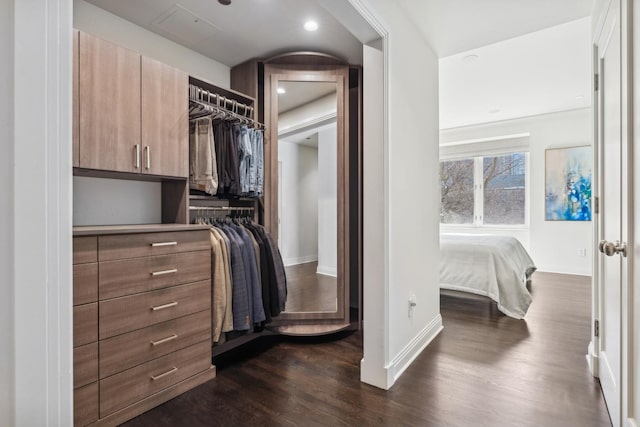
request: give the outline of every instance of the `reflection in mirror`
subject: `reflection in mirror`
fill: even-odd
[[[338,248],[337,237],[337,192],[338,188],[337,161],[337,126],[336,122],[337,102],[335,82],[314,82],[280,81],[278,88],[278,199],[279,225],[278,240],[286,271],[288,290],[286,312],[337,312],[337,278]]]

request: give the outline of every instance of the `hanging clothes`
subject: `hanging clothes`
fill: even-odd
[[[240,178],[238,151],[238,145],[236,137],[233,131],[233,125],[223,120],[222,122],[214,124],[214,132],[215,146],[217,155],[219,180],[217,193],[219,196],[232,197],[237,197],[241,195]]]
[[[234,124],[224,121],[213,124],[213,135],[215,143],[215,148],[218,176],[218,196],[229,198],[246,197],[259,197],[263,195],[264,179],[264,140],[263,131],[239,124]]]
[[[214,222],[210,230],[212,258],[211,264],[212,278],[212,324],[213,330],[212,341],[216,343],[224,341],[223,333],[233,331],[246,332],[270,322],[283,311],[286,300],[286,278],[281,257],[270,235],[264,227],[248,220],[231,222],[227,220]]]
[[[217,163],[213,131],[211,119],[207,118],[198,119],[190,124],[189,143],[190,172],[189,179],[189,188],[200,191],[213,196],[218,192],[218,180]]]
[[[236,125],[233,127],[234,131],[234,136],[237,142],[238,150],[240,187],[242,195],[248,195],[250,186],[251,175],[250,171],[253,158],[253,146],[250,137],[250,129],[245,126],[240,125]]]
[[[233,320],[231,292],[232,292],[230,269],[227,249],[227,245],[222,236],[215,228],[210,228],[210,237],[212,253],[211,260],[212,290],[212,338],[213,342],[218,342],[222,333],[233,330]]]

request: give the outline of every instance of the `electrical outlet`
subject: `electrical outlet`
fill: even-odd
[[[577,255],[581,257],[586,257],[586,248],[578,248],[577,251]]]

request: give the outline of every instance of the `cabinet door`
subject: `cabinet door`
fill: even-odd
[[[141,75],[140,55],[111,43],[81,32],[79,41],[80,47],[79,82],[80,114],[80,167],[84,168],[128,172],[140,172],[141,160],[139,155],[140,143],[140,83]]]
[[[72,130],[73,156],[73,167],[80,167],[79,156],[79,79],[79,30],[73,30],[73,43],[72,82],[73,92],[72,103],[73,107]]]
[[[188,177],[189,172],[188,165],[189,146],[188,137],[188,75],[179,70],[149,58],[142,57],[142,130],[143,164],[142,172],[148,174],[178,177]]]

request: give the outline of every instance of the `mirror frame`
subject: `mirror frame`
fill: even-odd
[[[336,82],[337,100],[337,171],[338,175],[337,202],[337,289],[337,311],[295,312],[283,312],[273,320],[272,325],[339,325],[343,327],[350,323],[349,296],[349,208],[349,152],[348,148],[349,98],[349,65],[295,64],[283,64],[279,63],[265,64],[264,73],[264,116],[267,127],[265,134],[265,185],[264,212],[265,225],[273,236],[278,236],[278,115],[278,98],[277,89],[279,81],[318,82]]]

